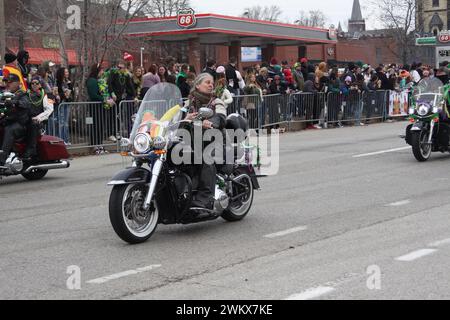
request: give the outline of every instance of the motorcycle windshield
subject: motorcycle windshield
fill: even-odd
[[[414,96],[417,102],[429,103],[433,103],[436,97],[440,98],[443,94],[443,90],[444,84],[437,78],[430,78],[426,79],[422,79],[418,84],[414,90]]]
[[[153,138],[160,136],[165,137],[171,132],[175,132],[178,128],[182,114],[181,110],[183,106],[183,101],[180,91],[177,86],[169,83],[160,83],[150,88],[147,92],[141,104],[135,120],[130,138],[132,142],[138,133],[147,133]]]

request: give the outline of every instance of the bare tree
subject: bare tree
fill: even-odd
[[[277,22],[279,19],[282,12],[281,8],[277,6],[273,5],[271,7],[267,6],[263,7],[259,6],[247,7],[241,17],[245,17],[256,20],[264,20],[268,21]]]
[[[402,61],[402,63],[406,64],[414,49],[414,40],[413,31],[415,27],[416,9],[416,0],[378,0],[372,4],[378,8],[378,20],[383,24],[386,29],[386,34],[392,37],[396,41],[398,48],[398,52],[394,52]]]
[[[310,10],[308,14],[306,13],[302,10],[300,13],[299,19],[295,21],[295,23],[303,26],[324,28],[327,22],[327,18],[324,13],[320,10]]]
[[[19,51],[24,49],[25,38],[33,38],[35,33],[44,34],[57,37],[62,61],[61,65],[65,66],[69,66],[68,56],[66,48],[67,37],[66,22],[66,9],[68,5],[80,3],[76,0],[42,0],[38,1],[22,0],[14,0],[16,7],[17,16],[9,19],[9,32],[14,35],[18,35],[19,39]]]
[[[148,1],[148,4],[144,6],[143,11],[147,15],[151,17],[164,17],[175,16],[180,9],[190,8],[191,6],[190,0],[154,0],[152,1]]]
[[[84,88],[87,78],[89,70],[89,66],[93,64],[102,64],[106,59],[111,63],[119,59],[124,50],[131,50],[130,46],[125,45],[124,33],[132,19],[141,14],[144,7],[150,2],[147,0],[84,0],[82,10],[82,28],[78,32],[80,36],[78,36],[79,41],[77,47],[78,56],[82,66],[82,70],[80,88],[80,92],[84,95]]]

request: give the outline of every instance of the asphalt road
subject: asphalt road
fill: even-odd
[[[280,168],[278,175],[261,179],[262,190],[257,192],[252,213],[242,222],[230,223],[220,220],[190,226],[161,226],[146,244],[131,246],[119,240],[110,226],[107,208],[110,189],[105,184],[124,165],[119,155],[112,155],[75,159],[70,169],[52,172],[41,182],[28,182],[19,176],[0,180],[0,299],[249,299],[254,300],[281,299],[450,299],[450,155],[434,154],[428,163],[418,163],[399,136],[407,125],[403,122],[337,129],[307,131],[281,135]],[[80,277],[80,290],[72,290],[77,283],[71,281],[78,270]]]

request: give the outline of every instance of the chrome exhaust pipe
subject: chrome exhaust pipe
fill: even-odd
[[[59,163],[46,164],[38,165],[34,165],[27,168],[24,172],[25,173],[29,173],[34,170],[46,170],[61,169],[65,169],[70,167],[70,162],[68,161],[62,161]]]

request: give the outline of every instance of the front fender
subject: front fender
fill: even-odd
[[[415,123],[414,123],[411,128],[410,131],[421,131],[424,127],[424,123],[420,121]]]
[[[115,175],[107,185],[112,186],[118,185],[137,184],[148,184],[151,179],[151,173],[149,170],[142,168],[128,168]]]

